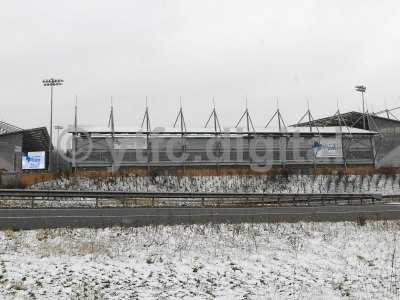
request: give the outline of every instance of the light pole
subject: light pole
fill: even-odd
[[[57,171],[59,171],[59,156],[60,158],[59,150],[60,152],[59,147],[59,143],[60,129],[61,131],[64,127],[59,125],[55,125],[54,127],[57,131],[57,144],[56,142],[57,148],[56,158],[57,162]]]
[[[49,153],[49,160],[48,171],[52,172],[51,171],[52,165],[52,152],[53,148],[52,146],[53,138],[52,140],[53,134],[53,87],[56,86],[64,84],[62,79],[58,79],[50,78],[52,79],[47,79],[42,81],[43,85],[46,86],[50,86],[51,90],[50,105],[50,134]]]
[[[355,87],[356,91],[361,92],[362,98],[362,105],[363,113],[362,117],[363,121],[363,129],[366,129],[365,111],[365,105],[364,94],[366,91],[366,86],[360,85],[359,85]]]

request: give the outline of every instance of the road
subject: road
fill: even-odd
[[[285,222],[308,221],[353,221],[361,217],[367,219],[400,219],[400,205],[392,204],[376,204],[378,205],[359,206],[286,207],[274,208],[263,207],[257,208],[101,208],[97,209],[87,208],[71,209],[67,208],[35,209],[0,209],[0,229],[29,229],[63,227],[103,227],[116,225],[129,226],[140,226],[152,224],[192,224],[212,222],[218,223],[225,222],[235,223],[244,222]]]

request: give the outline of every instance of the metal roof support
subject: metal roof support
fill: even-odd
[[[285,123],[280,111],[279,106],[278,99],[277,102],[277,108],[275,112],[269,120],[266,125],[265,127],[266,129],[275,118],[277,119],[277,120],[279,132],[282,132],[282,128],[285,132],[287,132],[287,128],[286,123]],[[283,166],[286,164],[286,156],[288,145],[289,137],[285,134],[279,141],[279,151],[280,151],[279,155],[281,162]]]
[[[306,112],[300,119],[297,123],[298,124],[300,124],[307,116],[307,122],[309,126],[310,130],[311,133],[313,128],[314,127],[315,127],[319,135],[319,130],[317,126],[314,126],[315,121],[310,110],[310,108],[308,108]]]
[[[374,142],[373,143],[371,138],[371,144],[373,148],[373,155],[374,163],[376,163],[376,159],[379,152],[380,148],[382,145],[384,139],[384,135],[380,132],[380,128],[379,128],[371,114],[367,110],[365,114],[367,123],[368,123],[368,128],[370,131],[372,127],[374,127],[373,130],[377,132],[378,132],[378,136],[380,137],[381,141],[377,148]]]
[[[356,119],[356,121],[354,121],[352,125],[350,126],[352,127],[356,127],[353,125],[356,125],[360,120],[364,118],[364,114],[361,114],[359,118]],[[366,131],[366,128],[362,128],[365,129]],[[367,125],[369,125],[368,123]],[[364,127],[364,124],[363,125]]]
[[[398,121],[400,120],[389,110],[387,110],[387,113],[389,120],[391,115],[392,117],[392,118]]]
[[[399,120],[391,111],[393,110],[385,109],[384,111],[386,114],[388,119],[391,119],[391,117],[396,120],[399,121]]]
[[[368,129],[371,130],[371,127],[375,127],[372,129],[377,132],[378,132],[378,135],[381,140],[378,146],[379,147],[377,147],[375,142],[371,136],[370,139],[370,140],[372,151],[373,156],[374,164],[376,164],[376,160],[380,149],[383,143],[384,137],[385,136],[381,133],[379,128],[374,119],[368,111],[367,109],[366,114],[366,118],[368,125]]]
[[[205,125],[205,127],[206,129],[212,119],[213,121],[214,129],[215,133],[219,133],[221,132],[221,128],[218,116],[216,111],[214,99],[213,97],[213,109],[210,116],[207,121]]]
[[[341,111],[340,113],[339,107],[338,109],[334,116],[336,116],[340,128],[340,132],[342,135],[342,126],[344,125],[350,137],[350,141],[347,146],[348,146],[347,149],[344,142],[343,135],[341,140],[342,142],[342,147],[343,163],[346,169],[347,169],[347,159],[346,154],[351,145],[353,141],[353,137],[350,129],[347,125],[345,120],[342,116]]]
[[[342,131],[342,127],[344,126],[347,130],[347,131],[351,136],[351,131],[344,118],[343,118],[341,113],[339,109],[338,109],[334,116],[338,117],[337,118],[338,123],[341,131]]]
[[[388,111],[388,114],[394,118],[395,120],[399,121],[399,120],[392,112]]]
[[[181,98],[180,99],[180,108],[176,119],[173,126],[175,128],[178,122],[178,119],[180,122],[180,129],[182,134],[187,131],[185,120],[183,113]]]
[[[148,100],[146,95],[146,106],[145,111],[141,125],[141,129],[143,130],[143,127],[145,123],[146,125],[146,143],[147,163],[147,169],[150,174],[150,152],[151,154],[150,143],[149,139],[151,132],[151,126],[149,113],[148,104]]]
[[[20,131],[24,129],[18,127],[2,121],[0,121],[0,134],[9,133],[17,131]]]
[[[277,109],[270,119],[267,123],[265,127],[266,129],[274,119],[277,118],[279,131],[280,132],[281,132],[283,128],[285,131],[287,127],[282,116],[279,108],[277,108]]]
[[[319,139],[320,139],[320,133],[318,127],[312,125],[315,125],[315,121],[310,110],[309,104],[306,112],[298,122],[297,124],[299,124],[305,119],[303,118],[307,118],[308,121],[307,122],[309,126],[310,132],[311,134],[313,131],[313,127],[315,127],[317,131]],[[314,153],[313,155],[313,159],[314,171],[316,168],[316,153]]]
[[[147,98],[146,96],[146,106],[145,111],[141,125],[141,129],[143,129],[144,124],[146,124],[146,132],[149,133],[151,132],[151,126],[149,112]]]
[[[78,122],[78,113],[77,100],[78,102],[77,98],[77,94],[75,97],[74,117],[74,133],[77,134]]]
[[[246,121],[246,126],[247,132],[250,132],[250,126],[253,132],[254,131],[255,133],[255,128],[252,121],[247,105],[247,97],[246,99],[246,106],[245,110],[239,120],[235,126],[235,128],[239,128],[238,127],[243,119],[247,120]]]
[[[393,111],[400,109],[400,107],[394,107],[396,108],[388,109],[386,108],[385,110],[379,111],[371,114],[375,115],[379,115],[385,113],[386,113],[388,118],[389,118],[389,120],[391,115],[394,119],[399,120],[392,112]]]
[[[187,131],[186,124],[183,112],[182,105],[182,101],[180,96],[180,108],[176,119],[173,126],[175,128],[179,119],[180,123],[181,137],[182,142],[182,153],[184,153],[186,152],[186,148],[184,134]],[[182,163],[183,173],[185,173],[185,164],[183,160]]]
[[[114,113],[113,106],[113,100],[111,96],[111,109],[109,118],[108,127],[112,128],[111,129],[111,134],[113,139],[114,139],[115,129]]]
[[[374,127],[373,130],[378,132],[381,136],[380,128],[379,128],[371,114],[367,111],[366,112],[366,118],[368,125],[368,129],[371,130],[371,125],[375,126]]]

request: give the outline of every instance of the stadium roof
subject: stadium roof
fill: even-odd
[[[9,133],[19,131],[20,131],[23,129],[18,127],[2,121],[0,121],[0,134]]]
[[[50,137],[46,127],[38,127],[40,128],[36,128],[23,131],[24,138],[23,139],[23,149],[27,149],[30,151],[44,151],[49,149],[50,141]]]
[[[40,128],[26,129],[27,130],[22,129],[15,131],[0,134],[0,137],[9,135],[18,134],[23,134],[23,146],[22,144],[23,151],[44,151],[49,149],[50,139],[48,132],[46,127],[38,127]]]
[[[347,126],[362,129],[363,127],[363,115],[361,112],[351,111],[352,112],[342,113],[340,115],[336,114],[332,116],[316,119],[310,122],[312,126],[319,126],[323,127],[328,126],[328,127],[341,125],[342,126],[346,125]],[[400,125],[400,121],[396,119],[391,119],[383,117],[378,116],[374,114],[365,114],[366,118],[366,129],[378,130],[374,124],[369,120],[378,119],[395,122]],[[290,125],[296,127],[303,127],[311,125],[309,122],[302,122],[302,123]]]
[[[283,128],[280,132],[278,128],[255,128],[255,131],[246,132],[243,128],[228,128],[230,129],[217,133],[226,134],[232,134],[236,135],[245,134],[282,134],[287,133],[292,134],[296,133],[307,134],[334,134],[342,132],[342,133],[361,134],[376,134],[376,132],[357,128],[347,128],[339,126],[331,126],[329,127],[311,127],[311,131],[309,127],[291,127]],[[174,135],[178,134],[193,135],[215,135],[216,133],[213,129],[209,128],[193,129],[182,132],[177,128],[154,127],[150,132],[154,135],[160,134],[167,135],[169,134]],[[76,133],[99,134],[112,134],[110,127],[92,126],[78,126]],[[146,134],[147,132],[139,128],[127,127],[115,127],[113,134],[119,135]],[[75,131],[74,126],[68,126],[68,133],[74,133]]]

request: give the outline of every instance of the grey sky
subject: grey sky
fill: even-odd
[[[297,121],[305,111],[308,97],[315,117],[335,112],[338,98],[342,110],[360,109],[360,98],[353,90],[354,84],[367,84],[367,102],[376,110],[384,108],[384,101],[389,106],[400,106],[399,74],[400,68],[400,1],[191,1],[187,0],[177,1],[27,1],[2,1],[0,13],[0,38],[1,119],[23,127],[48,125],[49,101],[49,89],[41,87],[41,80],[52,76],[64,79],[66,85],[55,89],[55,123],[65,125],[73,121],[74,94],[78,94],[79,100],[80,121],[85,124],[106,125],[111,95],[114,99],[117,125],[139,125],[145,105],[145,95],[149,97],[153,125],[171,125],[176,116],[181,95],[188,127],[202,127],[211,109],[211,98],[215,97],[221,121],[226,126],[231,125],[241,116],[247,95],[250,110],[257,125],[262,127],[275,109],[275,98],[279,98],[281,111],[289,124]]]

